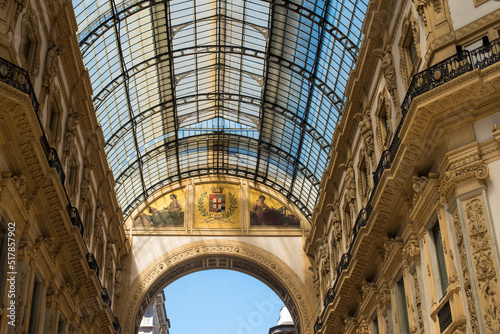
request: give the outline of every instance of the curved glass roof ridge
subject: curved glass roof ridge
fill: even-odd
[[[94,94],[93,99],[98,119],[102,127],[109,164],[115,179],[118,200],[126,217],[152,193],[171,183],[195,176],[213,174],[240,176],[265,184],[282,193],[310,218],[320,192],[320,182],[329,160],[334,130],[340,118],[345,98],[344,94],[349,73],[354,66],[362,36],[361,29],[368,0],[275,0],[175,0],[165,1],[73,0],[79,30],[78,38],[85,65],[89,71]]]

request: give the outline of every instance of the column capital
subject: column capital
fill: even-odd
[[[487,179],[489,175],[489,171],[488,166],[480,161],[479,163],[456,169],[449,170],[444,173],[441,179],[441,183],[439,188],[440,200],[441,204],[444,205],[447,203],[449,197],[455,189],[457,185],[465,183],[471,181],[479,181],[483,184],[483,180]],[[468,190],[472,190],[470,185],[459,191],[456,195],[459,195],[468,191]]]

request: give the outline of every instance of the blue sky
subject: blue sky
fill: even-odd
[[[258,280],[248,275],[230,270],[214,269],[216,270],[206,270],[185,276],[169,285],[164,289],[166,300],[165,307],[171,323],[170,334],[267,334],[270,327],[276,326],[283,303],[271,289]]]

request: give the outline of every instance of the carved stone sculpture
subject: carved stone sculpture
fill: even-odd
[[[381,61],[381,69],[383,74],[386,81],[387,87],[395,103],[396,103],[396,91],[397,87],[396,80],[396,73],[393,61],[391,50],[375,49],[374,53]]]

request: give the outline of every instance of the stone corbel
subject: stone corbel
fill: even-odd
[[[26,176],[22,175],[20,176],[16,176],[12,177],[11,181],[19,197],[24,205],[26,204]]]
[[[362,299],[365,300],[372,294],[376,294],[378,293],[377,286],[376,284],[371,282],[363,281],[362,284],[361,288],[362,290]]]
[[[384,256],[384,260],[386,260],[393,254],[391,254],[397,243],[402,243],[402,239],[398,237],[394,238],[390,238],[386,237],[384,239],[384,248],[385,252]]]
[[[34,266],[34,262],[35,258],[36,250],[33,244],[33,243],[25,241],[21,241],[19,245],[19,260],[29,264],[32,268]]]
[[[345,325],[344,329],[344,333],[354,333],[358,326],[358,324],[355,318],[348,316],[344,319],[344,325]]]
[[[56,287],[51,284],[48,289],[47,292],[47,302],[50,306],[52,304],[56,308],[58,308],[60,305],[60,292]]]
[[[443,206],[447,203],[450,196],[455,189],[458,185],[463,184],[467,182],[476,180],[482,183],[488,178],[489,174],[489,170],[487,165],[481,162],[482,163],[471,166],[468,166],[463,168],[452,170],[445,172],[442,178],[440,188],[439,186],[440,201]],[[467,191],[467,189],[461,189],[462,193]]]
[[[428,21],[427,22],[427,17],[425,11],[428,5],[429,0],[412,0],[415,6],[417,12],[422,19],[424,26],[427,27]]]
[[[402,251],[404,260],[406,260],[410,268],[413,267],[414,263],[419,262],[420,260],[420,249],[418,240],[415,238],[411,238],[408,242],[406,246],[404,247]]]
[[[377,304],[379,309],[383,311],[385,311],[387,307],[391,305],[391,299],[390,290],[384,274],[379,281],[377,285],[378,290],[377,299]]]
[[[415,207],[423,192],[425,188],[429,181],[429,177],[425,176],[418,177],[417,175],[413,176],[413,188],[414,192],[413,199],[413,207]]]
[[[391,238],[385,237],[384,240],[384,246],[383,244],[384,249],[383,272],[389,274],[395,271],[401,264],[401,252],[404,246],[403,239],[400,237]]]

